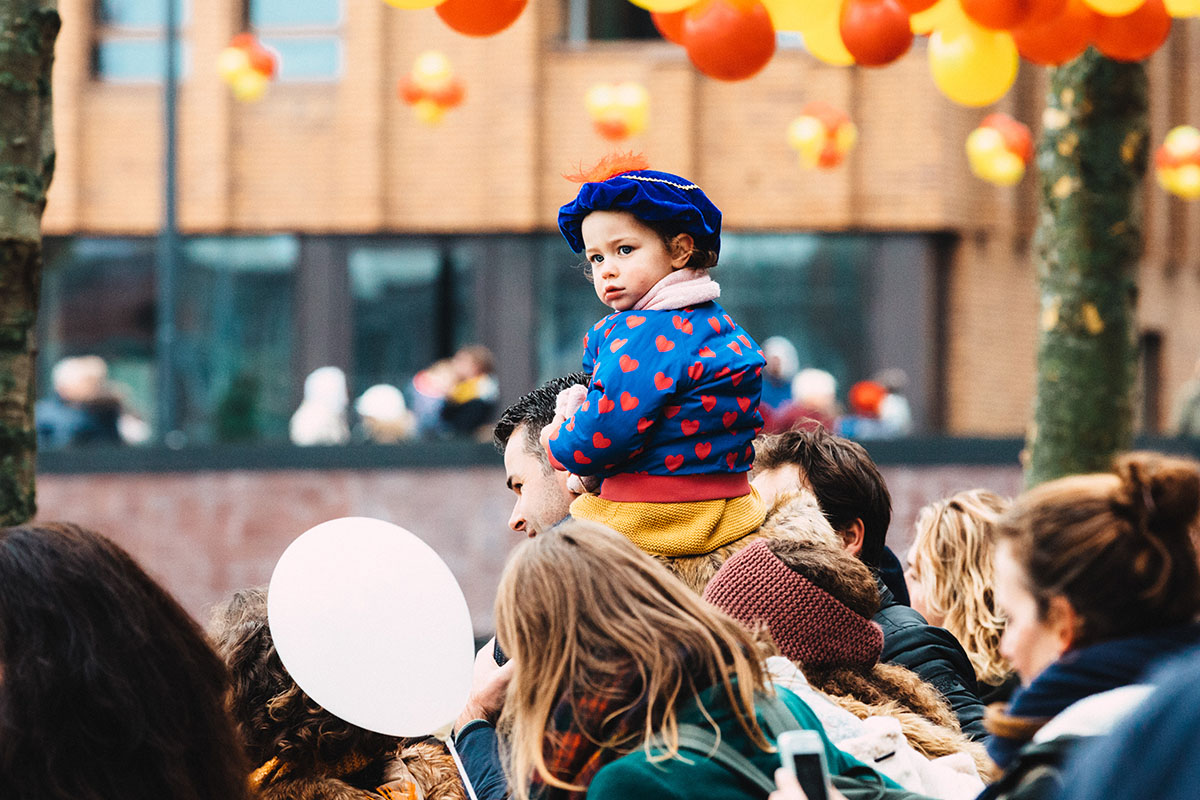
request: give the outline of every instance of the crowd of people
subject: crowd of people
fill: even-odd
[[[922,509],[905,567],[888,546],[892,502],[884,477],[862,445],[817,423],[765,434],[764,387],[771,381],[771,357],[716,303],[720,213],[693,182],[627,159],[581,176],[579,196],[560,210],[559,226],[574,251],[584,253],[598,298],[611,309],[584,337],[584,371],[548,382],[506,409],[492,431],[515,500],[508,527],[525,535],[503,569],[495,602],[496,637],[477,652],[470,694],[449,729],[407,739],[360,727],[316,703],[286,669],[274,642],[267,592],[248,586],[217,609],[206,632],[120,548],[86,528],[51,524],[0,529],[0,797],[45,800],[172,798],[203,800],[674,798],[799,800],[808,796],[779,753],[786,734],[803,730],[825,768],[827,799],[1038,800],[1191,796],[1200,731],[1200,568],[1194,539],[1200,523],[1200,464],[1156,453],[1123,453],[1107,472],[1063,477],[1008,500],[981,489],[960,492]],[[326,371],[309,379],[315,395],[347,405],[344,377]],[[463,406],[487,394],[486,382],[468,377],[443,397]],[[394,609],[396,629],[379,637],[403,636],[404,609]],[[364,612],[348,600],[342,614]]]

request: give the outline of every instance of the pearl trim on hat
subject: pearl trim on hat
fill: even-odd
[[[690,190],[699,188],[696,184],[680,184],[665,179],[641,176],[637,176],[629,174],[624,174],[615,177],[621,177],[634,180],[649,182],[661,183],[683,190]]]

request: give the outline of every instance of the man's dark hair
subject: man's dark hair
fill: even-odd
[[[825,516],[836,530],[842,531],[856,519],[862,519],[864,534],[860,559],[869,566],[877,569],[882,556],[891,515],[891,499],[882,475],[865,449],[857,442],[829,434],[822,427],[815,430],[799,430],[760,438],[756,443],[755,470],[768,470],[787,465],[798,465],[807,483],[812,489]]]
[[[502,453],[517,427],[525,426],[526,439],[525,444],[527,452],[541,460],[548,467],[550,463],[540,447],[539,436],[542,429],[554,420],[557,394],[563,390],[575,385],[590,386],[590,376],[583,372],[576,372],[565,376],[554,378],[523,396],[503,412],[493,431],[493,442]]]

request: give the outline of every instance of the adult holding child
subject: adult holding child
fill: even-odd
[[[1134,710],[1150,689],[1134,686],[1158,662],[1200,644],[1200,570],[1190,532],[1200,510],[1200,470],[1195,462],[1151,453],[1135,453],[1118,458],[1111,472],[1062,478],[1036,487],[1020,497],[997,527],[996,599],[1007,620],[1000,651],[1012,662],[1024,685],[1003,715],[989,715],[990,755],[1007,772],[983,797],[1005,799],[1056,797],[1062,785],[1061,764],[1081,741],[1104,733]]]
[[[576,199],[559,209],[559,228],[574,252],[584,253],[598,298],[613,311],[585,333],[583,368],[591,377],[591,385],[560,396],[560,413],[544,435],[555,466],[582,477],[584,485],[598,493],[584,494],[571,505],[571,515],[611,526],[648,553],[668,557],[707,554],[760,526],[768,510],[746,478],[754,457],[753,438],[764,423],[758,409],[765,361],[756,342],[716,302],[721,289],[708,273],[717,263],[720,246],[721,212],[695,183],[674,174],[652,170],[643,157],[614,156],[579,178],[582,184]]]

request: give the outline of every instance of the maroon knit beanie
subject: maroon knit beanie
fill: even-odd
[[[774,641],[784,656],[802,665],[849,665],[871,667],[878,661],[883,645],[883,633],[879,625],[853,611],[840,601],[785,564],[770,550],[765,541],[759,540],[728,559],[708,584],[704,593],[705,599],[744,624],[751,626],[758,622],[765,622]]]

